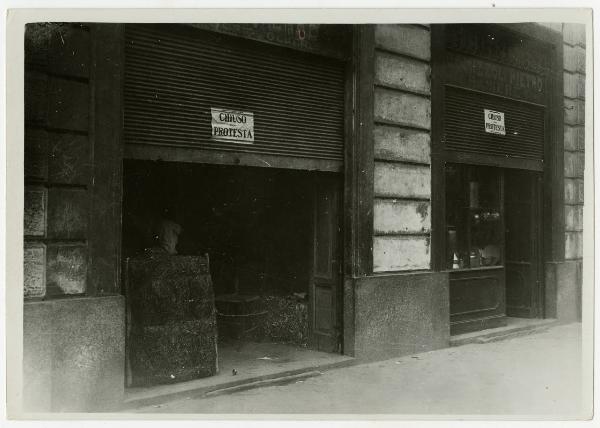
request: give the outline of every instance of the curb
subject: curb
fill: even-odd
[[[355,365],[362,362],[354,358],[350,358],[346,360],[316,366],[312,366],[296,369],[240,380],[228,381],[217,385],[203,386],[191,386],[190,389],[180,391],[159,393],[153,396],[136,399],[134,398],[123,402],[119,410],[121,412],[127,412],[142,407],[158,405],[184,398],[197,399],[209,398],[217,395],[228,394],[250,389],[279,384],[291,383],[291,382],[320,375],[325,371]]]
[[[505,334],[498,335],[496,336],[479,338],[476,343],[484,344],[494,342],[501,341],[517,337],[521,337],[535,334],[543,332],[549,330],[551,326],[539,326],[539,327],[528,329],[523,330],[519,330]]]
[[[500,341],[523,336],[544,332],[552,327],[560,324],[559,320],[549,319],[527,325],[523,325],[511,327],[500,328],[499,330],[491,332],[487,332],[484,330],[479,334],[468,333],[464,335],[457,335],[454,339],[450,338],[450,347],[462,346],[469,344],[483,344]]]
[[[288,384],[297,381],[319,376],[324,373],[320,371],[311,371],[295,375],[285,376],[272,379],[261,380],[245,384],[216,390],[205,393],[204,397],[208,398],[221,395],[225,395],[252,389],[263,387]]]

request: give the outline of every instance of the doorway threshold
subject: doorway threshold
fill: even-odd
[[[483,330],[456,335],[450,337],[450,346],[460,346],[468,344],[480,344],[507,339],[518,336],[531,334],[543,331],[558,323],[557,319],[535,319],[525,318],[507,317],[505,326]]]
[[[344,355],[316,351],[296,346],[277,343],[264,343],[237,341],[223,344],[218,346],[218,373],[214,376],[178,383],[145,387],[126,388],[122,410],[126,411],[140,407],[158,405],[173,400],[185,398],[194,399],[235,392],[246,389],[281,383],[296,382],[304,378],[321,375],[322,371],[354,364],[355,359]]]

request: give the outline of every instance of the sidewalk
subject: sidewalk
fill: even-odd
[[[343,414],[466,415],[495,415],[573,419],[582,417],[581,402],[581,324],[557,325],[544,332],[490,343],[465,345],[407,357],[337,369],[286,385],[267,387],[207,398],[193,399],[188,397],[159,405],[137,408],[131,412],[226,414],[263,414],[268,413],[291,414],[322,413]]]

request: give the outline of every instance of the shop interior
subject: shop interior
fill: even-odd
[[[245,370],[255,370],[247,365],[267,362],[278,363],[298,357],[311,358],[319,352],[309,350],[309,304],[308,293],[313,253],[313,191],[323,173],[281,169],[138,160],[125,160],[124,165],[122,259],[140,257],[157,243],[157,225],[165,219],[180,226],[176,249],[177,255],[209,256],[217,319],[219,374],[230,376],[246,363]]]
[[[502,265],[503,229],[502,220],[502,169],[486,167],[466,166],[457,164],[449,164],[446,171],[447,207],[446,206],[448,232],[446,265],[448,269],[466,269]]]

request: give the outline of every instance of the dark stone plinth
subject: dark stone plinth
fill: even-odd
[[[27,412],[76,412],[109,411],[119,408],[123,399],[124,387],[125,325],[124,300],[122,296],[92,297],[32,302],[24,303],[23,347],[23,410]]]
[[[555,318],[562,322],[568,322],[581,321],[582,301],[582,262],[578,260],[576,261],[552,262],[546,262],[545,283],[545,318]]]
[[[424,352],[449,346],[449,304],[448,277],[446,273],[424,272],[374,276],[357,279],[353,283],[353,322],[345,321],[345,326],[350,325],[353,335],[345,334],[344,352],[359,358],[377,360]],[[346,301],[350,285],[346,283]]]

